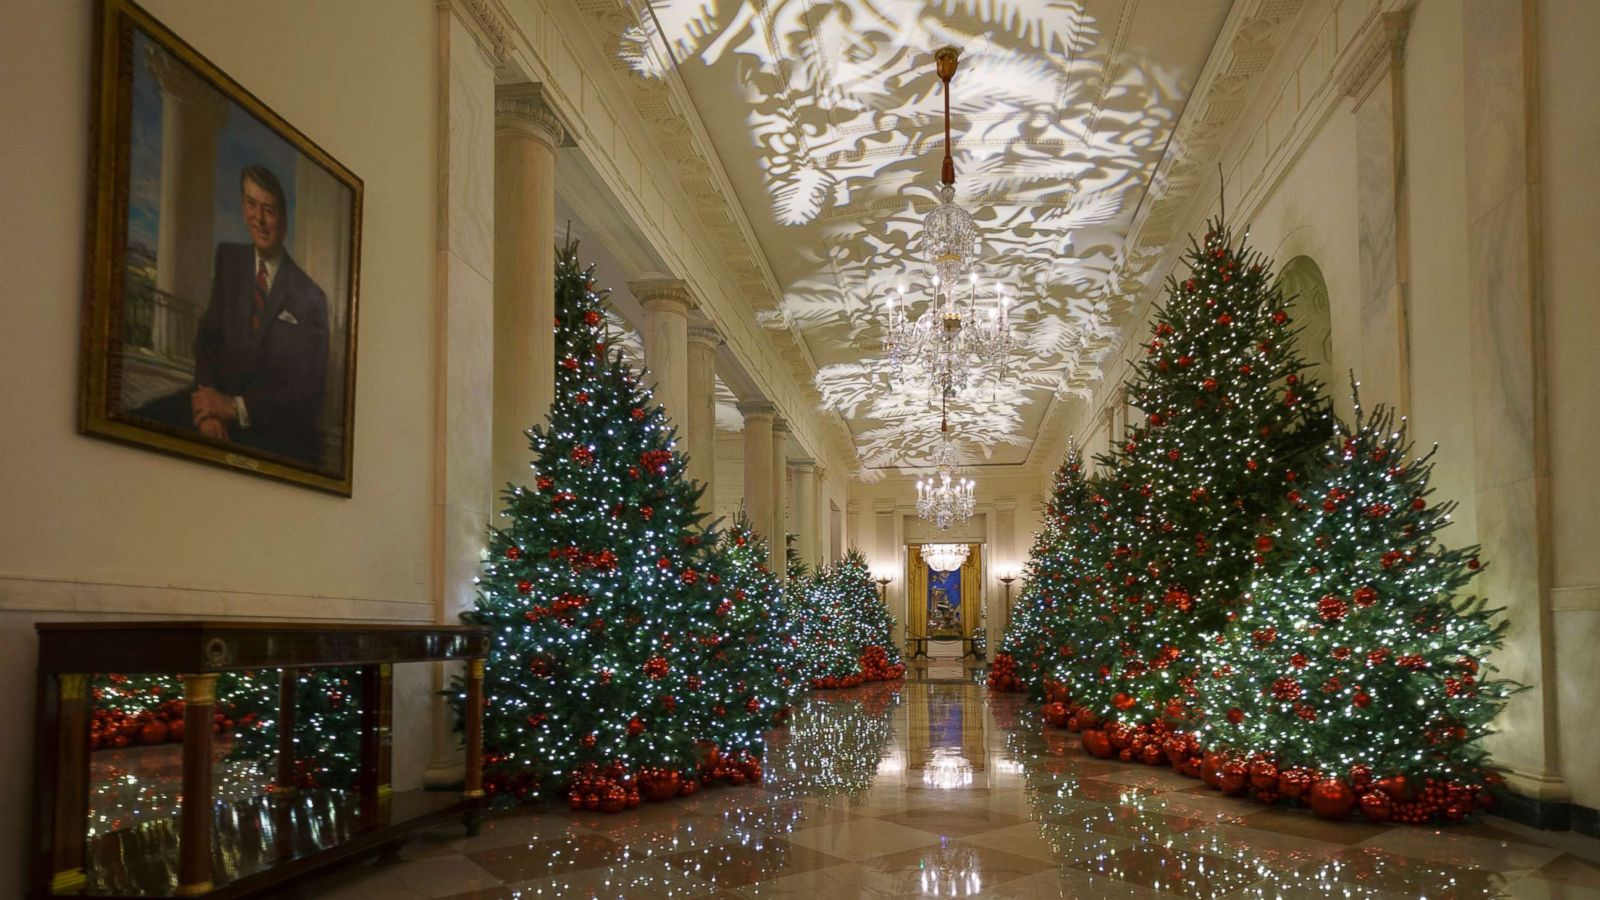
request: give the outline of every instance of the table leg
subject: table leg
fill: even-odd
[[[36,744],[36,838],[38,851],[34,871],[35,889],[57,895],[79,894],[88,886],[85,872],[89,769],[88,758],[89,678],[87,674],[39,675]]]
[[[387,823],[391,790],[392,734],[392,664],[385,663],[362,666],[362,730],[360,788],[362,830],[369,830]]]
[[[465,752],[465,772],[463,796],[477,804],[467,812],[464,823],[467,834],[472,837],[479,834],[483,814],[481,805],[484,797],[482,756],[483,748],[483,723],[485,659],[480,658],[467,661],[468,674],[463,712],[465,720],[466,741]]]
[[[213,891],[211,863],[212,807],[213,790],[211,764],[212,734],[217,674],[187,674],[183,676],[185,709],[182,755],[182,798],[179,835],[179,870],[175,896],[195,896]]]

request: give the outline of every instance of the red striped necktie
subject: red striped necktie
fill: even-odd
[[[266,297],[268,290],[268,271],[264,260],[258,260],[258,267],[255,279],[255,283],[251,321],[252,330],[259,330],[261,326],[261,316],[264,311]]]

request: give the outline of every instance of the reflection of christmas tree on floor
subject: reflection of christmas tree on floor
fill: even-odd
[[[774,739],[767,763],[771,782],[770,789],[785,796],[804,797],[843,796],[855,801],[863,798],[875,781],[884,750],[893,736],[892,716],[897,687],[889,685],[868,685],[853,691],[813,695],[801,701],[787,735]]]
[[[569,786],[573,803],[620,810],[639,798],[693,789],[698,767],[730,780],[760,777],[752,755],[761,748],[760,723],[769,722],[778,696],[768,654],[751,648],[763,640],[757,598],[722,585],[725,570],[698,526],[701,488],[686,481],[666,415],[605,339],[601,298],[569,246],[557,259],[556,397],[547,425],[532,428],[533,486],[507,491],[508,526],[494,531],[476,610],[463,618],[494,633],[486,674],[485,744],[491,790],[526,798],[544,787]]]

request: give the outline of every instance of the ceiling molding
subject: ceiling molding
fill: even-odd
[[[1086,342],[1082,358],[1090,362],[1065,373],[1057,394],[1073,394],[1092,402],[1107,382],[1102,366],[1126,341],[1143,316],[1137,315],[1160,288],[1162,274],[1171,267],[1161,263],[1173,255],[1198,198],[1216,188],[1214,165],[1279,51],[1281,37],[1300,14],[1307,0],[1244,0],[1234,5],[1157,169],[1102,299],[1110,313],[1109,326]],[[1057,404],[1044,419],[1029,462],[1040,473],[1051,471],[1065,451],[1070,424],[1068,404]]]
[[[641,23],[640,12],[629,0],[575,0],[577,6],[628,93],[634,109],[652,131],[652,142],[667,160],[685,195],[716,245],[716,253],[729,268],[752,315],[781,310],[783,294],[694,105],[678,75],[675,62],[654,28]],[[772,346],[814,408],[822,410],[822,399],[813,382],[818,367],[800,334],[791,326],[779,329],[764,327]],[[648,78],[633,70],[616,50],[630,30],[650,38],[645,48],[655,55],[661,78]],[[855,467],[859,463],[857,449],[849,430],[836,411],[821,415],[828,424],[818,434]]]

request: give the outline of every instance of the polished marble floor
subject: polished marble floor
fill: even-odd
[[[492,817],[478,837],[466,838],[456,826],[417,836],[396,858],[358,866],[302,887],[291,897],[405,900],[410,898],[685,897],[1119,897],[1600,898],[1600,840],[1533,831],[1498,819],[1442,830],[1321,821],[1302,811],[1272,809],[1224,797],[1168,770],[1096,760],[1083,754],[1066,733],[1040,726],[1014,696],[991,698],[973,684],[911,682],[811,695],[769,749],[764,786],[717,790],[616,815],[567,813],[564,808],[517,810]]]

